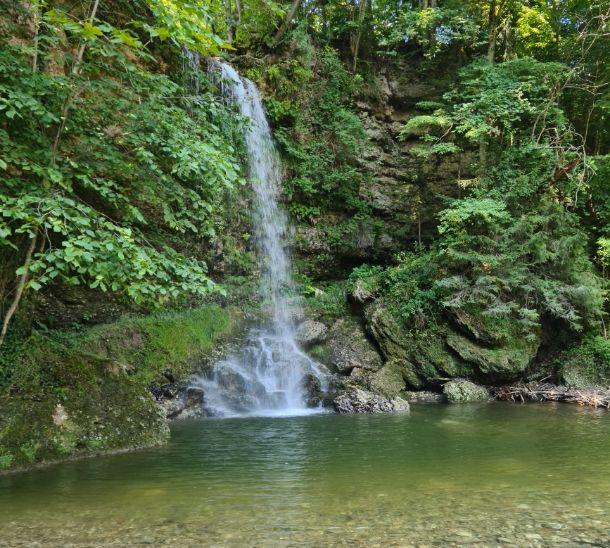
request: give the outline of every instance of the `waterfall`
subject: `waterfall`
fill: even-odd
[[[249,122],[244,135],[248,158],[249,176],[253,187],[252,218],[262,277],[262,291],[270,322],[250,331],[239,352],[215,364],[211,374],[197,381],[204,391],[204,407],[209,414],[216,416],[231,416],[249,414],[305,414],[316,402],[311,402],[307,387],[318,384],[324,390],[325,376],[323,368],[299,349],[295,339],[294,319],[299,313],[298,306],[290,297],[295,295],[289,257],[282,242],[287,229],[287,218],[279,204],[282,178],[281,163],[265,113],[259,92],[253,82],[240,76],[230,65],[214,61],[212,69],[220,78],[220,88],[224,97],[239,107],[240,112]]]

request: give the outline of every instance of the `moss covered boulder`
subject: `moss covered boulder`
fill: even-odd
[[[467,380],[462,379],[458,379],[446,383],[443,388],[443,392],[445,396],[450,403],[466,403],[486,401],[490,399],[490,395],[486,388],[473,383]]]
[[[497,347],[487,347],[477,343],[466,337],[456,333],[449,333],[446,339],[447,345],[464,361],[474,366],[478,378],[487,379],[495,382],[513,379],[526,370],[535,359],[540,345],[540,334],[532,334],[531,337],[515,335],[508,338],[505,343]]]
[[[572,388],[581,389],[597,389],[610,387],[610,341],[601,336],[589,336],[582,341],[582,343],[562,353],[558,359],[558,365],[559,375],[564,384]]]
[[[407,385],[416,388],[437,387],[447,379],[463,377],[489,382],[502,382],[516,379],[528,369],[536,358],[541,342],[540,331],[523,333],[513,326],[503,327],[471,313],[454,313],[452,321],[442,319],[437,323],[409,330],[396,319],[390,309],[385,306],[382,299],[378,299],[365,307],[366,326],[379,347],[386,362],[392,362],[394,368],[399,367]]]
[[[378,351],[367,337],[361,324],[351,316],[347,316],[336,321],[329,330],[324,351],[318,353],[317,357],[323,358],[324,363],[333,370],[341,374],[348,374],[356,368],[368,371],[378,371],[382,366],[382,359]]]
[[[210,363],[219,344],[239,328],[241,317],[236,311],[211,305],[187,311],[124,319],[117,322],[83,330],[35,333],[26,339],[13,342],[5,347],[0,355],[0,468],[5,470],[85,455],[157,445],[165,442],[169,434],[165,412],[149,391],[152,383],[165,382],[169,370],[178,383]]]

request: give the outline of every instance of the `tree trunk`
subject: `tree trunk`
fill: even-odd
[[[233,33],[233,27],[234,25],[232,11],[231,0],[224,0],[225,8],[225,18],[227,29],[227,43],[232,44],[234,36]]]
[[[81,66],[84,56],[86,50],[87,42],[83,41],[80,47],[72,69],[72,75],[79,75]],[[93,23],[98,11],[100,0],[94,0],[92,8],[90,14],[88,18],[88,22]]]
[[[60,123],[54,141],[52,151],[52,164],[55,164],[57,152],[59,147],[60,140],[64,129],[71,104],[73,100],[79,93],[74,92],[70,92],[63,105],[60,119]],[[79,75],[87,43],[84,39],[79,49],[71,71],[73,77]],[[98,11],[100,0],[94,0],[88,20],[91,23],[93,23]]]
[[[32,70],[34,73],[38,72],[39,48],[38,46],[40,29],[41,24],[40,9],[37,3],[35,1],[32,5],[34,33],[33,35],[34,49],[32,64]]]
[[[18,281],[16,288],[15,295],[2,323],[2,328],[0,332],[0,348],[5,340],[9,324],[11,320],[18,308],[30,275],[30,269],[32,257],[37,243],[37,236],[36,234],[31,237],[29,246],[26,254],[25,261],[23,266],[24,270]]]
[[[488,21],[488,46],[487,59],[492,63],[494,62],[495,56],[497,33],[497,23],[496,4],[496,0],[490,0],[489,16]]]
[[[241,4],[241,0],[235,0],[235,13],[234,17],[235,29],[239,26],[241,20],[242,10]]]
[[[284,35],[288,29],[300,5],[301,0],[294,0],[282,23],[275,35],[273,39],[273,45],[277,45]]]
[[[357,30],[356,35],[353,40],[352,49],[353,58],[352,67],[352,74],[356,74],[357,63],[360,46],[362,35],[368,0],[360,0],[358,19],[358,26]]]

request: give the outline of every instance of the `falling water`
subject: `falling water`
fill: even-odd
[[[258,90],[250,80],[243,78],[229,65],[215,61],[212,68],[219,76],[223,96],[239,107],[240,113],[250,122],[244,134],[248,154],[249,174],[253,188],[252,220],[255,231],[262,276],[262,292],[268,307],[269,324],[252,330],[246,339],[240,352],[216,364],[211,375],[198,380],[205,393],[204,404],[208,413],[221,416],[247,414],[303,414],[312,406],[306,386],[319,381],[324,389],[325,377],[320,366],[300,350],[295,340],[294,317],[298,315],[297,305],[289,297],[294,294],[289,258],[282,244],[287,225],[286,217],[279,205],[281,182],[281,164]]]

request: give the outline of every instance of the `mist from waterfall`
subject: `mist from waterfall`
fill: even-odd
[[[252,186],[252,221],[262,277],[261,286],[266,314],[270,321],[263,321],[259,327],[250,331],[239,352],[217,363],[210,376],[202,377],[198,382],[204,390],[204,405],[207,413],[214,416],[256,415],[291,415],[311,412],[312,402],[308,402],[307,385],[318,380],[324,389],[325,379],[323,368],[299,349],[295,339],[295,319],[300,313],[294,299],[294,288],[289,257],[282,243],[288,227],[286,216],[279,204],[282,179],[281,163],[265,113],[260,93],[253,82],[240,76],[234,68],[227,64],[214,61],[211,70],[219,81],[223,97],[237,106],[241,114],[248,122],[244,135],[248,159],[249,176]]]

